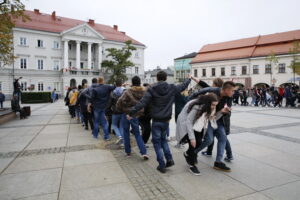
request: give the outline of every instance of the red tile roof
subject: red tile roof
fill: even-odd
[[[39,11],[30,11],[26,10],[24,14],[28,15],[32,20],[24,22],[20,19],[15,19],[16,27],[41,31],[45,31],[50,32],[59,33],[87,22],[79,20],[63,17],[55,16],[54,18],[52,15],[40,13]],[[121,32],[109,26],[95,23],[89,23],[88,25],[105,37],[105,40],[109,40],[119,42],[125,42],[131,40],[135,44],[145,46],[143,44]]]
[[[293,41],[300,40],[300,30],[286,32],[247,38],[236,40],[219,43],[213,44],[209,44],[202,47],[195,58],[193,59],[191,63],[197,63],[226,60],[248,58],[255,57],[266,56],[273,52],[278,55],[283,54],[288,54],[289,50],[293,45]]]

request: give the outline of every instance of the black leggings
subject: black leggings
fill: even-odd
[[[182,139],[182,143],[184,143],[184,141],[187,141],[189,145],[189,147],[187,151],[186,152],[189,158],[191,163],[189,164],[195,165],[197,162],[197,153],[195,153],[195,149],[197,149],[200,145],[202,141],[203,135],[203,131],[201,132],[194,131],[196,143],[196,147],[194,148],[191,144],[190,140],[188,136],[188,134]]]
[[[88,122],[90,125],[91,129],[93,129],[94,125],[93,127],[93,123],[92,114],[87,111],[83,112],[84,119],[85,127],[88,128]]]
[[[151,133],[151,118],[147,117],[140,117],[139,120],[140,125],[142,129],[142,138],[144,142],[145,145],[148,141],[150,137]]]

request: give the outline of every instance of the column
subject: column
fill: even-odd
[[[80,41],[76,41],[76,68],[79,69],[80,69],[80,44],[81,42]]]
[[[64,68],[68,68],[68,48],[69,50],[68,45],[68,40],[65,40],[64,43]]]
[[[102,44],[100,43],[98,43],[98,69],[101,69],[102,57]]]
[[[92,61],[91,57],[92,59],[91,51],[92,43],[88,42],[88,62],[87,66],[88,64],[87,68],[90,69],[91,69],[91,59]]]

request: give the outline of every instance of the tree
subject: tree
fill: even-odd
[[[273,65],[275,65],[275,69],[277,68],[278,60],[277,56],[276,55],[272,50],[271,52],[266,59],[268,62],[269,60],[270,67],[271,65],[270,78],[270,86],[273,85],[274,85],[273,79],[272,75],[273,77]]]
[[[300,75],[300,63],[299,59],[300,47],[299,41],[294,41],[293,43],[293,47],[289,49],[289,52],[292,57],[292,60],[290,65],[289,66],[293,71],[293,81],[295,85],[295,74],[296,74]]]
[[[111,48],[106,49],[107,52],[109,52],[108,57],[110,57],[113,59],[109,60],[105,60],[103,61],[101,66],[105,68],[106,68],[107,72],[108,70],[112,71],[112,75],[111,75],[109,80],[108,83],[113,84],[117,79],[121,79],[122,81],[126,81],[127,79],[126,72],[126,68],[135,66],[133,65],[135,64],[128,59],[132,56],[132,51],[136,50],[136,48],[132,45],[132,41],[130,40],[125,42],[125,46],[121,49]]]
[[[24,4],[21,3],[20,0],[4,0],[0,5],[0,61],[1,61],[5,64],[11,64],[14,60],[15,59],[13,51],[14,48],[13,43],[13,32],[12,30],[15,26],[14,19],[19,18],[20,18],[24,21],[31,19],[26,15],[24,13],[25,8]]]

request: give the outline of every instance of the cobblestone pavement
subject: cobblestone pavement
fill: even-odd
[[[198,158],[198,166],[203,176],[194,176],[189,173],[187,165],[182,155],[186,148],[175,148],[176,142],[171,140],[170,145],[176,165],[168,170],[166,174],[161,174],[156,171],[157,164],[154,151],[151,143],[148,150],[150,161],[145,161],[139,156],[138,149],[134,146],[132,155],[129,159],[119,147],[114,144],[114,139],[109,142],[105,142],[101,139],[96,140],[91,137],[90,131],[86,131],[74,120],[69,117],[66,109],[61,101],[53,104],[40,104],[32,105],[32,116],[26,120],[15,120],[0,126],[0,199],[49,200],[59,199],[64,200],[129,199],[235,199],[239,200],[252,199],[270,199],[299,200],[300,193],[300,110],[292,109],[245,107],[235,107],[232,116],[232,133],[229,137],[234,154],[235,161],[228,164],[232,169],[231,173],[216,172],[212,167],[215,158],[205,157],[200,154]],[[171,136],[175,134],[175,124],[173,119],[170,124]]]

